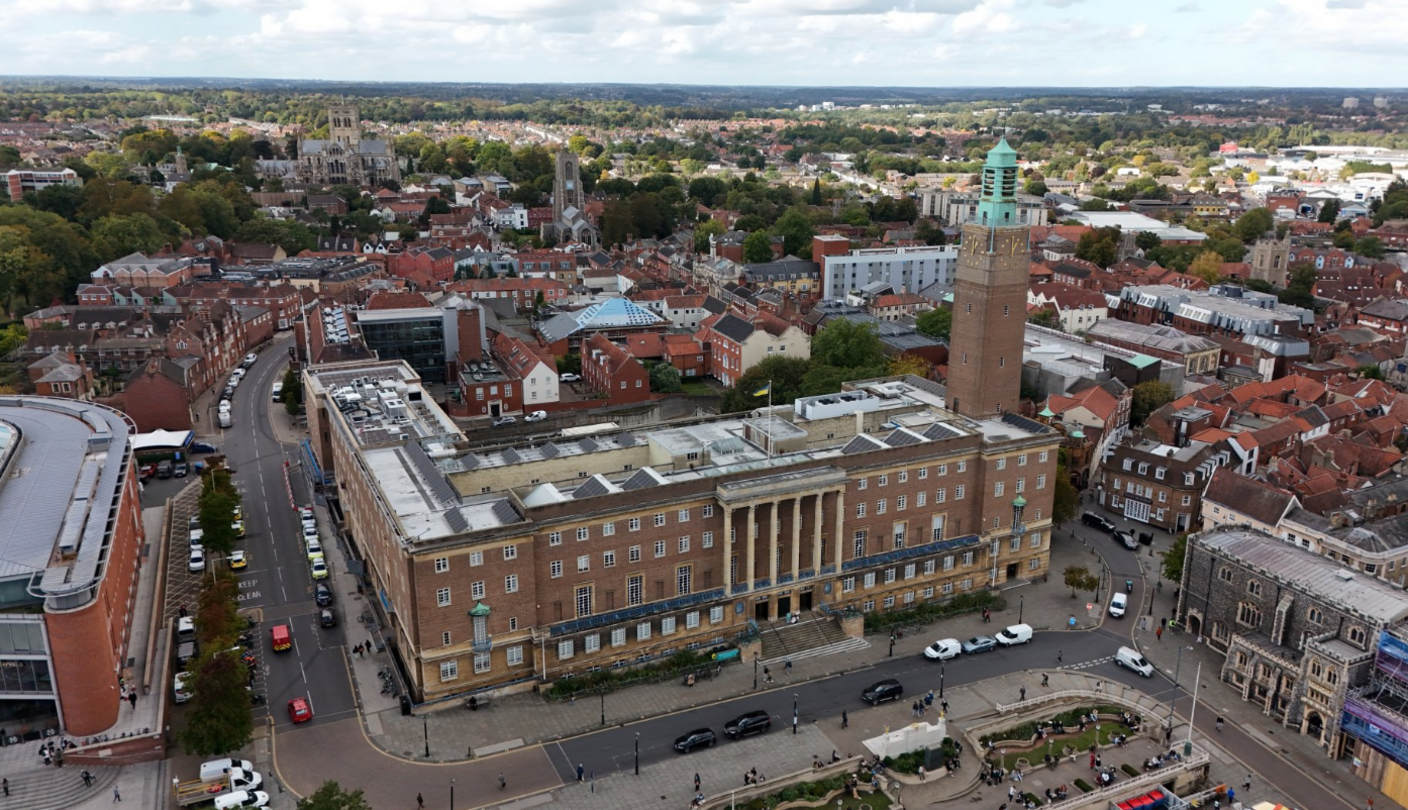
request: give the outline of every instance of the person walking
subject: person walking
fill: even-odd
[[[135,705],[137,701],[137,695],[135,689],[130,691],[128,697],[131,706],[135,711]]]
[[[694,775],[694,790],[698,793],[701,789],[701,779],[700,774],[696,772]]]
[[[790,659],[786,659],[784,662],[784,668],[785,674],[790,675],[793,669],[793,665]]]
[[[941,711],[943,716],[947,717],[949,706],[948,702],[945,700],[940,700]]]
[[[1101,693],[1103,690],[1103,682],[1099,680],[1096,680],[1094,692]]]
[[[114,785],[113,790],[113,803],[117,803],[122,801],[119,788],[117,785]]]
[[[1244,792],[1248,792],[1251,788],[1252,776],[1249,772],[1243,785]]]
[[[1020,701],[1026,701],[1026,688],[1021,686],[1019,693],[1020,697],[1019,698]]]
[[[845,710],[843,710],[841,721],[841,728],[844,729],[848,728],[848,712]]]
[[[1161,627],[1157,628],[1155,632],[1156,632],[1156,639],[1160,642],[1164,629],[1161,625]]]
[[[10,795],[10,789],[8,781],[8,778],[3,778],[0,782],[0,789],[3,789],[3,793],[6,798]]]
[[[927,772],[924,766],[920,765],[917,772],[919,779],[921,783],[926,782]]]
[[[1062,665],[1063,661],[1063,650],[1058,650],[1057,664],[1058,666]]]
[[[1221,731],[1224,723],[1223,717],[1219,715],[1216,717],[1215,724],[1215,729],[1218,733]]]
[[[580,762],[576,769],[577,781],[580,783],[584,781],[584,776],[585,772],[584,765]]]
[[[424,803],[422,794],[418,793],[416,798],[417,802],[418,808],[424,808]]]
[[[503,774],[500,772],[497,777],[499,788],[501,791],[506,789],[506,780]]]
[[[1049,673],[1043,673],[1042,679],[1041,683],[1042,687],[1049,687]]]

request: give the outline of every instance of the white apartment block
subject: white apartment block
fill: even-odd
[[[959,253],[956,245],[865,249],[851,251],[848,255],[824,256],[823,277],[823,297],[827,299],[842,299],[848,292],[876,282],[883,282],[893,287],[896,292],[918,292],[936,282],[953,285]]]
[[[958,227],[976,215],[980,195],[975,191],[957,191],[946,189],[923,189],[919,196],[921,217],[937,218],[950,227]],[[1048,224],[1048,209],[1043,199],[1032,195],[1017,194],[1017,224],[1024,226],[1044,226]]]

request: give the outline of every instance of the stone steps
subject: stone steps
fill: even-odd
[[[762,633],[762,658],[769,661],[800,658],[808,651],[826,647],[853,640],[840,629],[839,622],[834,618],[829,617],[795,624],[776,624]]]
[[[864,649],[870,646],[869,642],[862,638],[848,637],[844,640],[805,650],[791,655],[770,659],[764,659],[762,663],[769,666],[781,663],[786,660],[795,661],[816,657]]]
[[[73,765],[68,765],[62,768],[50,767],[40,771],[30,771],[10,778],[10,795],[8,799],[0,797],[0,803],[7,807],[22,807],[28,810],[63,810],[77,805],[93,797],[107,795],[110,800],[111,787],[118,780],[120,768],[90,766],[86,768],[96,779],[91,787],[85,787],[80,775],[85,768]]]

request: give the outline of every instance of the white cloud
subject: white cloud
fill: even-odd
[[[1269,37],[1281,46],[1320,52],[1328,50],[1391,55],[1401,54],[1402,43],[1408,40],[1408,15],[1404,15],[1401,0],[1278,0],[1274,8],[1259,8],[1229,37],[1237,42],[1264,43]]]
[[[957,16],[953,23],[953,34],[960,36],[1007,33],[1017,29],[1019,25],[1015,18],[1006,11],[1013,7],[1013,0],[984,0],[978,6]]]

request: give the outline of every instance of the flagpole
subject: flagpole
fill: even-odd
[[[771,389],[772,381],[770,378],[768,385],[768,455],[767,457],[770,462],[774,439],[771,434],[771,419],[773,418],[771,413],[772,403],[772,393]]]

